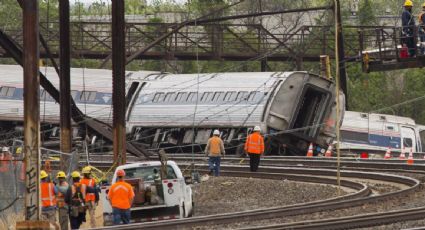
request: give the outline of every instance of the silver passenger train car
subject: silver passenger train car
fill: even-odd
[[[127,96],[124,100],[127,106],[126,116],[129,141],[140,143],[151,149],[163,148],[169,152],[200,152],[214,129],[219,129],[228,153],[242,154],[244,139],[255,125],[260,125],[265,136],[268,154],[304,155],[310,141],[318,145],[316,151],[320,151],[334,140],[336,115],[335,110],[335,87],[333,82],[321,77],[304,72],[267,72],[195,74],[171,74],[155,72],[140,71],[126,73]],[[112,79],[110,70],[85,69],[71,69],[71,94],[78,107],[88,115],[108,123],[112,123],[111,93]],[[23,101],[22,67],[15,65],[0,65],[0,133],[12,133],[22,127],[23,111]],[[59,105],[41,88],[40,95],[40,107],[42,130],[50,130],[44,133],[43,140],[55,139],[59,138]],[[59,89],[59,79],[53,68],[39,68],[55,86]],[[84,128],[75,124],[74,136],[84,135]]]
[[[78,107],[85,113],[91,117],[95,117],[105,122],[112,121],[111,109],[112,95],[111,91],[112,83],[111,70],[99,70],[71,68],[71,94]],[[0,134],[4,143],[14,137],[22,137],[23,117],[23,70],[21,66],[17,65],[0,65]],[[59,105],[44,89],[40,87],[40,115],[42,135],[42,140],[49,140],[59,138]],[[53,67],[40,67],[40,70],[58,90],[59,88],[59,78]],[[74,128],[74,136],[80,135],[77,133],[82,129]],[[78,127],[76,123],[74,126]]]
[[[201,152],[204,146],[214,129],[219,129],[228,153],[242,154],[245,137],[249,134],[255,125],[259,125],[266,137],[266,149],[268,154],[304,155],[310,142],[315,143],[319,152],[334,140],[335,134],[336,109],[335,104],[335,85],[330,81],[324,78],[304,72],[258,72],[236,73],[188,74],[155,74],[140,76],[135,71],[128,80],[127,129],[133,141],[141,143],[152,149],[162,148],[170,152]],[[343,102],[340,108],[344,108]]]

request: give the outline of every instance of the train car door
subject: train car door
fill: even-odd
[[[420,126],[419,128],[418,126],[419,137],[420,137],[418,141],[418,145],[421,146],[421,149],[418,148],[419,153],[420,152],[424,152],[425,150],[425,126]]]
[[[141,90],[146,84],[146,82],[134,81],[129,85],[129,86],[126,93],[126,120],[128,121],[130,117],[132,109],[136,101]]]
[[[402,126],[401,129],[401,136],[402,142],[401,140],[402,145],[402,149],[405,149],[405,151],[410,151],[411,148],[415,153],[417,151],[416,146],[416,140],[415,131],[414,129],[410,127]]]

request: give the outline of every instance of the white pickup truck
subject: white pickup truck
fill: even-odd
[[[117,170],[122,169],[126,172],[125,180],[133,186],[135,193],[135,198],[131,210],[131,222],[140,222],[189,217],[193,215],[194,210],[194,205],[191,187],[186,182],[180,169],[174,161],[165,161],[167,162],[161,174],[161,161],[150,161],[144,162],[128,164],[117,167]],[[112,225],[112,208],[107,196],[109,190],[109,186],[102,186],[102,191],[100,198],[103,205],[104,226]],[[115,172],[111,184],[115,183],[117,177]]]

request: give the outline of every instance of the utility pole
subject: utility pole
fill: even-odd
[[[125,118],[125,65],[126,61],[125,50],[125,35],[124,2],[123,0],[112,0],[112,59],[113,93],[112,97],[113,107],[113,143],[114,161],[119,165],[125,164],[126,160],[126,141]]]
[[[40,201],[40,156],[39,152],[40,134],[40,128],[39,93],[39,69],[38,65],[39,57],[39,40],[38,7],[38,0],[26,0],[21,2],[23,7],[23,57],[24,103],[24,143],[25,165],[26,174],[25,175],[25,221],[17,223],[17,229],[45,229],[49,227],[49,222],[40,221],[41,214]]]
[[[60,144],[60,148],[61,152],[66,154],[61,154],[60,166],[63,171],[68,171],[69,165],[67,162],[69,155],[68,154],[72,152],[71,117],[71,109],[70,86],[70,47],[69,24],[70,26],[69,17],[69,0],[60,0],[59,3],[60,29],[60,75]]]
[[[336,62],[338,62],[339,66],[340,87],[345,95],[346,102],[348,101],[347,77],[346,71],[345,58],[344,42],[343,38],[342,23],[341,15],[340,0],[335,0],[334,9],[334,14],[336,15],[335,20],[336,18],[336,35],[337,43],[338,57],[336,58]],[[348,110],[348,103],[345,104]]]

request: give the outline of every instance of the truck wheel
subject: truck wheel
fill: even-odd
[[[192,208],[188,216],[189,217],[193,217],[195,213],[194,209],[195,207],[194,206],[194,202],[192,202]]]

